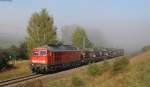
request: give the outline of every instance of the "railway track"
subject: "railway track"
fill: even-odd
[[[17,83],[26,81],[36,78],[44,76],[46,76],[46,73],[45,75],[43,74],[30,74],[32,75],[22,76],[18,77],[6,80],[0,81],[0,87],[7,87]],[[69,70],[73,70],[75,68],[70,68],[65,70],[64,70],[60,72],[50,74],[49,77],[50,75],[51,80],[58,78],[62,76],[64,76],[66,75],[61,73],[66,72]],[[78,67],[86,66],[84,64],[80,66]],[[99,62],[100,62],[100,61],[99,60]],[[86,65],[87,65],[87,64],[86,63]]]
[[[23,76],[10,79],[6,80],[0,81],[0,87],[8,86],[13,84],[17,84],[15,83],[26,81],[31,79],[36,78],[43,76],[42,74],[30,74],[32,75]]]

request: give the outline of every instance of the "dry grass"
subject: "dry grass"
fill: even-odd
[[[43,84],[41,80],[39,79],[33,79],[35,80],[28,81],[23,84],[19,84],[15,87],[43,87]]]
[[[67,77],[58,79],[51,81],[49,81],[48,85],[45,87],[74,87],[71,83],[71,79],[73,76],[77,76],[80,77],[83,82],[83,84],[79,87],[149,87],[148,84],[148,83],[150,80],[147,75],[150,77],[150,72],[148,72],[150,69],[150,51],[147,51],[147,52],[140,54],[132,58],[131,57],[130,63],[128,67],[128,69],[123,72],[116,75],[113,75],[111,69],[105,72],[101,75],[94,77],[88,75],[86,69],[88,67],[81,68],[76,70],[72,75],[68,75]],[[114,60],[110,61],[111,66],[112,64]],[[102,63],[98,63],[98,66],[101,66]],[[142,79],[139,78],[143,77]],[[144,77],[144,81],[143,80]],[[144,70],[141,70],[142,69]]]
[[[0,80],[4,80],[15,77],[20,76],[31,74],[31,72],[29,66],[29,62],[27,61],[17,61],[15,65],[15,68],[11,69],[7,71],[3,72],[0,73]]]
[[[146,61],[144,60],[149,60],[150,58],[150,51],[146,51],[148,52],[145,52],[136,56],[131,59],[131,64],[136,64]]]

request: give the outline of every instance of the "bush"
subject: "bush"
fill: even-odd
[[[4,67],[8,66],[9,56],[9,54],[8,50],[4,49],[0,49],[0,72]]]
[[[150,45],[146,45],[148,46],[144,46],[142,49],[143,52],[150,50]]]
[[[87,71],[89,75],[94,76],[96,76],[102,74],[102,73],[99,67],[97,67],[99,66],[95,64],[92,64],[88,65]]]
[[[126,69],[129,63],[129,59],[126,57],[122,57],[124,58],[117,59],[114,61],[113,66],[113,73],[116,73],[121,72]]]
[[[103,72],[107,71],[111,69],[111,66],[107,60],[103,60],[105,61],[103,62],[101,67],[102,71]]]
[[[76,76],[72,77],[72,84],[75,86],[80,86],[82,83],[81,79],[82,78]]]

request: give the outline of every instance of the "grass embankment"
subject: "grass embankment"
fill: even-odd
[[[81,68],[76,70],[72,75],[68,75],[67,77],[62,78],[51,81],[45,86],[48,87],[74,87],[78,86],[83,87],[150,87],[150,51],[147,51],[147,52],[140,54],[130,59],[130,62],[127,68],[122,72],[115,74],[112,73],[112,65],[114,61],[110,61],[109,63],[111,67],[110,68],[110,69],[106,71],[99,75],[94,76],[90,76],[87,71],[87,67]],[[96,64],[100,67],[101,67],[102,63],[100,63]],[[74,85],[74,83],[76,83],[79,85]],[[74,81],[76,82],[73,82]]]
[[[30,67],[29,66],[29,62],[24,60],[25,61],[17,61],[15,64],[14,68],[11,69],[3,72],[0,72],[0,80],[4,80],[15,77],[22,76],[26,75],[31,74]]]

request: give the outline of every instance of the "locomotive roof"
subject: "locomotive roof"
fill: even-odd
[[[69,51],[78,51],[76,48],[71,45],[67,45],[57,44],[56,45],[52,44],[48,44],[40,47],[41,48],[46,48],[51,51],[56,52]]]

